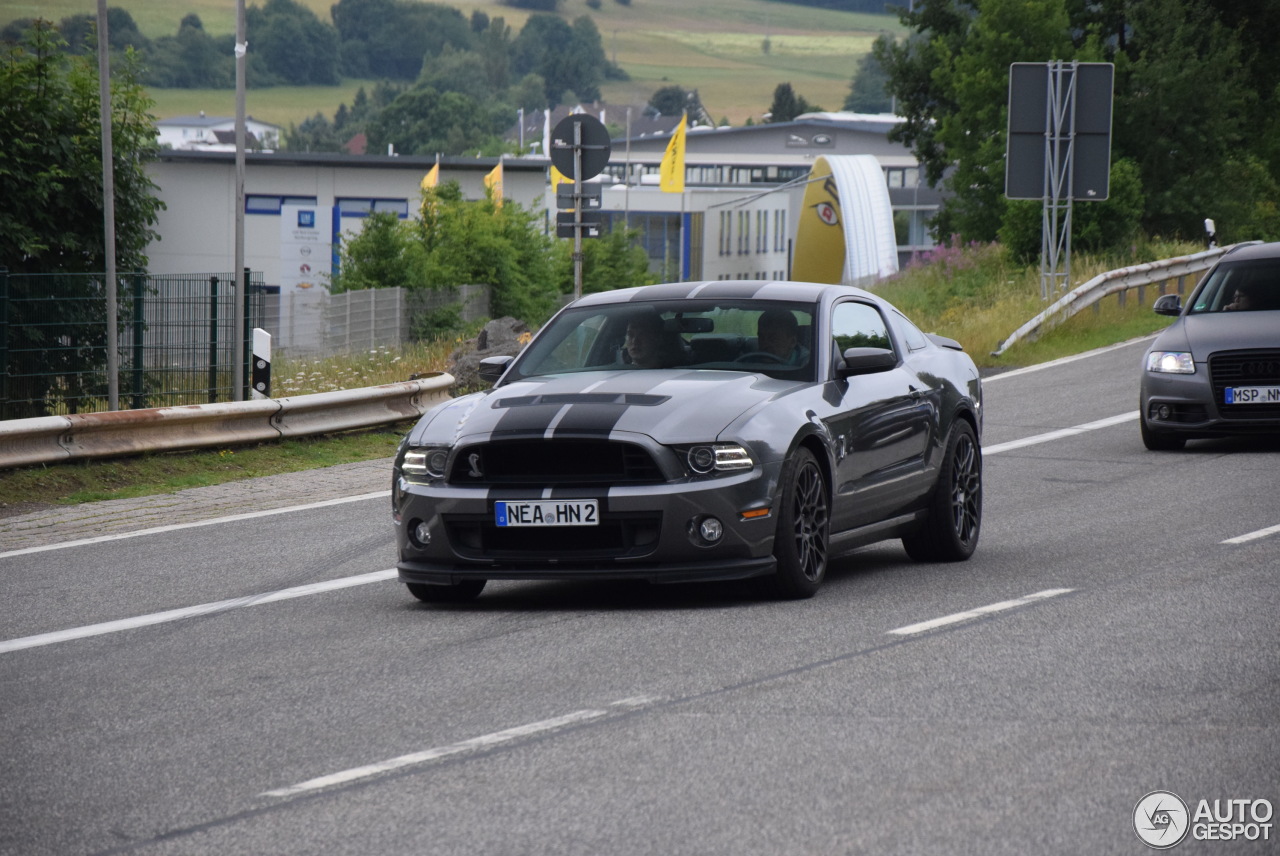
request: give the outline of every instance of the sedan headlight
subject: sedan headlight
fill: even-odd
[[[731,443],[717,443],[713,444],[703,444],[679,448],[690,471],[698,475],[704,475],[745,470],[749,470],[755,465],[750,454],[742,445]]]
[[[435,480],[444,478],[448,463],[449,451],[448,447],[425,447],[421,448],[410,448],[405,454],[401,464],[401,470],[404,476],[411,481]]]
[[[1187,352],[1153,351],[1147,354],[1146,365],[1146,370],[1151,372],[1164,373],[1195,374],[1195,367],[1192,354]]]

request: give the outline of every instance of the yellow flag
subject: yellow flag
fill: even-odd
[[[682,114],[682,118],[672,135],[660,165],[660,191],[680,193],[685,190],[685,159],[687,114]]]
[[[553,197],[559,185],[559,184],[568,180],[553,164],[550,168],[550,183]]]
[[[423,178],[421,184],[421,188],[425,190],[436,187],[439,179],[439,163],[436,163]]]
[[[503,164],[501,160],[484,178],[484,184],[486,188],[491,191],[494,202],[497,207],[501,207],[503,199]]]

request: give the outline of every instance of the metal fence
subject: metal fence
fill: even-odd
[[[118,338],[120,407],[133,409],[233,400],[237,375],[234,370],[235,279],[230,273],[173,275],[130,273],[118,275]],[[0,271],[0,419],[93,412],[108,410],[107,327],[105,274],[19,274]],[[247,396],[250,330],[262,323],[265,295],[261,274],[246,271],[250,286],[245,291],[245,359],[238,375],[242,396]]]
[[[426,314],[451,307],[457,312],[459,321],[467,322],[487,318],[489,314],[490,287],[482,285],[463,285],[439,290],[411,290],[395,287],[348,292],[332,295],[322,289],[270,294],[267,299],[262,327],[272,334],[272,356],[320,358],[383,347],[397,347],[415,338],[413,320]]]

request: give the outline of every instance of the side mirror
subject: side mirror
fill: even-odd
[[[842,355],[843,365],[837,364],[836,375],[841,378],[887,371],[896,367],[898,363],[897,355],[892,351],[887,349],[867,347],[856,347],[845,350]]]
[[[488,357],[481,359],[478,368],[478,374],[480,379],[490,384],[494,384],[499,380],[513,360],[514,356],[504,355],[500,356]]]
[[[1153,309],[1156,314],[1170,316],[1179,316],[1183,309],[1180,298],[1177,294],[1167,294],[1158,297],[1153,306]]]

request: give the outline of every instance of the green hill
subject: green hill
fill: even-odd
[[[602,0],[599,11],[589,8],[584,0],[562,0],[559,13],[568,20],[590,14],[601,34],[608,56],[628,72],[631,81],[606,83],[602,88],[606,101],[616,104],[642,104],[660,87],[673,84],[698,91],[711,116],[738,125],[767,111],[777,84],[787,82],[809,102],[832,111],[841,108],[857,63],[881,32],[903,32],[895,16],[850,13],[763,0],[633,0],[626,6],[614,0]],[[248,91],[247,110],[254,117],[286,126],[321,111],[330,116],[341,102],[350,103],[360,81],[349,81],[338,87],[284,87]],[[175,34],[180,20],[189,13],[198,14],[209,34],[234,32],[235,0],[191,0],[182,4],[161,0],[115,0],[109,4],[127,9],[147,37]],[[201,111],[218,116],[234,114],[233,90],[155,90],[158,118]],[[0,23],[39,15],[55,20],[87,11],[82,0],[0,0]],[[456,0],[444,3],[468,14],[477,9],[519,28],[530,14],[489,0]],[[326,21],[332,0],[300,0]]]

